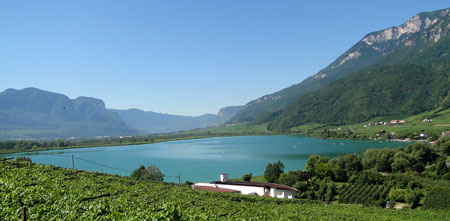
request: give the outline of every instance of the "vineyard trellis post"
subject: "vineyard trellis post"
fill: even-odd
[[[23,206],[22,209],[22,219],[23,221],[27,221],[27,211],[26,206]]]
[[[176,176],[169,176],[163,175],[166,177],[178,178],[178,184],[181,185],[181,180],[180,175]]]

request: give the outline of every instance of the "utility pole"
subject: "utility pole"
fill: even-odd
[[[180,185],[181,185],[180,179],[180,175],[178,175],[179,186]]]
[[[72,166],[74,170],[74,155],[72,153]]]

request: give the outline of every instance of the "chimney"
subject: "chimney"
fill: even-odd
[[[228,180],[228,174],[227,174],[223,173],[225,174],[220,174],[220,181],[223,182],[227,182]]]

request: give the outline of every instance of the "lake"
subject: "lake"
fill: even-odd
[[[181,182],[188,180],[192,182],[208,182],[218,180],[220,173],[228,173],[231,178],[239,178],[244,174],[263,175],[266,165],[281,160],[285,167],[285,171],[304,169],[308,158],[312,154],[318,154],[329,157],[352,153],[362,154],[368,148],[398,147],[409,145],[407,143],[384,141],[336,140],[328,140],[302,136],[280,135],[272,136],[254,136],[220,137],[166,142],[160,143],[139,145],[65,149],[12,154],[7,156],[17,157],[21,156],[30,157],[33,162],[54,165],[68,168],[72,168],[72,154],[74,158],[74,164],[77,169],[129,176],[133,170],[142,165],[156,165],[166,175],[165,182],[178,182],[178,178],[168,177],[181,175]]]

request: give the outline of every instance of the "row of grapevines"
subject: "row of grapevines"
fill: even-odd
[[[367,204],[373,204],[381,200],[385,200],[389,192],[390,188],[389,186],[377,185],[359,185],[345,184],[341,189],[339,194],[340,198],[339,199],[339,203],[344,203]]]
[[[442,220],[449,219],[447,211],[435,210],[390,210],[373,207],[363,207],[356,205],[346,205],[342,204],[332,205],[314,201],[296,199],[294,200],[277,199],[255,196],[246,196],[230,193],[217,193],[195,190],[187,186],[180,186],[173,184],[134,180],[130,178],[61,168],[48,165],[39,165],[28,162],[7,161],[0,161],[0,220],[19,220],[25,214],[29,220],[147,220],[151,219],[182,220],[216,220],[225,219],[238,220],[245,219],[278,220],[342,219],[365,220],[390,220],[421,219]]]

